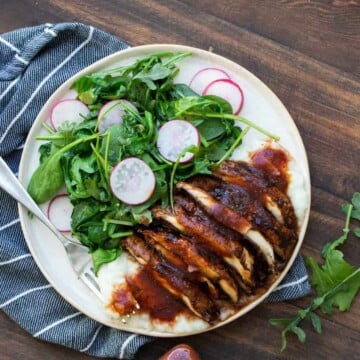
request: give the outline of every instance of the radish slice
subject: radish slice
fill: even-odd
[[[100,110],[98,115],[99,129],[99,133],[104,133],[107,129],[113,125],[118,124],[122,124],[123,120],[123,117],[126,113],[126,107],[129,107],[133,109],[138,112],[137,108],[130,102],[126,100],[113,100],[106,103]]]
[[[232,107],[233,111],[235,115],[239,114],[242,108],[244,101],[244,95],[242,90],[238,84],[233,81],[229,79],[219,79],[210,83],[205,89],[202,95],[215,95],[220,97],[224,99],[229,102]]]
[[[189,87],[194,91],[199,94],[202,94],[207,85],[212,82],[219,79],[226,79],[224,78],[230,79],[230,76],[223,70],[218,68],[212,67],[208,67],[202,69],[195,74],[190,82]]]
[[[90,111],[88,107],[80,101],[75,99],[66,99],[60,101],[56,103],[52,109],[51,114],[50,121],[53,128],[57,131],[62,123],[66,121],[77,123],[79,123],[84,120],[82,116],[86,116]]]
[[[62,232],[71,232],[71,217],[73,209],[73,205],[71,203],[67,194],[61,194],[54,197],[50,202],[47,211],[47,215],[49,219],[58,230]]]
[[[150,198],[154,191],[156,182],[154,173],[146,163],[140,159],[133,157],[120,161],[113,169],[110,178],[110,185],[113,193],[118,199],[127,204],[132,205],[137,205],[145,202]]]
[[[200,142],[200,138],[198,130],[192,124],[187,121],[183,120],[172,120],[167,122],[159,129],[157,142],[157,146],[160,153],[164,158],[174,163],[178,158],[181,152],[187,147],[192,145],[199,146]],[[180,163],[185,163],[189,161],[193,158],[194,154],[188,152],[180,158]]]

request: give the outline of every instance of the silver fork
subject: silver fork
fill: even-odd
[[[91,258],[86,247],[80,243],[66,237],[61,233],[55,227],[41,210],[15,176],[2,158],[0,156],[0,187],[25,207],[41,221],[61,242],[63,244],[72,267],[76,274],[100,300],[104,301],[97,280],[93,270]]]

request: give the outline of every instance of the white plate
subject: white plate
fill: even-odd
[[[63,98],[74,97],[74,93],[68,90],[74,80],[86,74],[131,63],[136,59],[152,53],[165,51],[180,52],[190,51],[193,55],[177,64],[181,70],[177,81],[188,83],[195,72],[203,67],[214,66],[226,70],[236,82],[240,83],[245,95],[245,104],[240,114],[281,137],[280,143],[294,156],[304,177],[307,196],[307,208],[296,248],[289,262],[281,275],[266,293],[225,321],[219,323],[210,329],[223,325],[241,316],[259,304],[283,278],[291,266],[301,246],[304,236],[308,221],[310,205],[310,179],[307,158],[301,137],[290,115],[284,106],[272,91],[256,77],[247,70],[231,61],[210,52],[190,47],[175,45],[146,45],[118,52],[99,61],[80,72],[64,83],[49,99],[39,114],[30,132],[26,142],[20,164],[19,177],[22,183],[27,184],[39,163],[38,150],[40,143],[34,138],[43,132],[42,123],[48,120],[50,110],[55,102]],[[60,295],[80,311],[103,324],[116,328],[133,332],[144,333],[136,328],[130,328],[120,321],[109,318],[104,309],[104,305],[100,303],[82,282],[77,279],[68,261],[64,250],[59,242],[37,219],[30,219],[23,207],[19,206],[21,225],[29,248],[36,262],[43,274]],[[166,337],[179,336],[174,334],[152,331],[145,333],[149,335]],[[247,136],[259,137],[255,130],[251,130]],[[242,147],[247,147],[246,136]]]

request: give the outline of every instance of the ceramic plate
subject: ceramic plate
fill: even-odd
[[[63,84],[49,99],[39,114],[30,132],[25,145],[20,165],[19,176],[22,183],[27,185],[39,162],[38,150],[40,142],[34,139],[38,135],[44,133],[42,123],[48,121],[51,108],[56,101],[66,98],[73,98],[77,95],[69,90],[74,80],[85,74],[132,63],[136,59],[150,54],[164,51],[179,52],[192,52],[192,56],[183,60],[177,64],[181,69],[177,82],[189,83],[196,71],[205,67],[216,67],[221,68],[228,72],[233,79],[241,85],[245,95],[245,103],[241,115],[274,133],[280,136],[280,144],[286,148],[296,160],[305,180],[305,188],[307,199],[307,207],[300,231],[298,243],[290,260],[281,275],[263,295],[226,320],[206,330],[221,326],[241,316],[263,301],[282,279],[290,268],[301,246],[304,236],[308,221],[310,205],[310,179],[307,158],[303,143],[295,124],[285,107],[271,90],[256,77],[244,68],[229,60],[215,54],[199,49],[175,45],[148,45],[132,48],[116,53],[99,61],[80,72]],[[80,311],[103,324],[119,329],[156,336],[171,337],[179,334],[167,333],[162,333],[155,331],[146,332],[137,328],[129,327],[118,320],[112,319],[107,315],[104,306],[74,274],[61,244],[37,219],[30,219],[23,207],[19,206],[21,224],[29,249],[42,272],[59,294]],[[246,150],[248,139],[260,136],[255,130],[250,130],[241,147]]]

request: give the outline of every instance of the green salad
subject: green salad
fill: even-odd
[[[173,82],[180,70],[176,64],[192,54],[157,53],[140,59],[130,65],[106,71],[86,75],[76,79],[71,88],[77,91],[77,98],[60,101],[54,105],[51,117],[51,125],[43,124],[49,134],[36,138],[45,142],[40,147],[40,164],[32,176],[28,188],[30,194],[38,204],[50,201],[64,185],[73,207],[71,218],[71,233],[88,247],[93,259],[95,272],[105,263],[115,260],[121,253],[121,238],[130,235],[140,225],[148,225],[152,220],[150,208],[156,203],[166,206],[173,206],[173,184],[198,174],[210,174],[213,169],[229,158],[234,150],[241,142],[250,126],[277,140],[275,136],[239,115],[235,115],[230,103],[218,94],[198,94],[187,85]],[[225,85],[225,80],[216,87]]]

